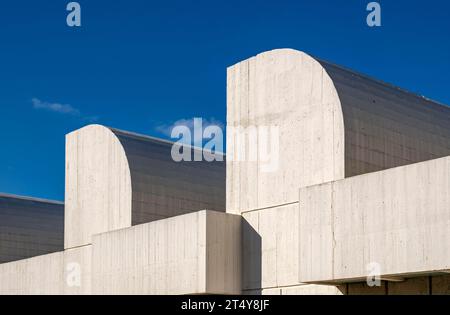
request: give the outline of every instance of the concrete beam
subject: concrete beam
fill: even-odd
[[[323,282],[338,281],[345,282],[364,278],[371,272],[378,271],[382,277],[397,275],[402,278],[419,274],[434,273],[450,268],[450,253],[446,247],[446,240],[450,238],[450,212],[448,207],[450,200],[450,157],[446,157],[354,177],[339,181],[300,189],[300,255],[301,259],[299,277],[300,282]]]
[[[4,264],[0,264],[0,294],[186,294],[241,294],[241,217],[213,211],[201,211],[119,230],[95,235],[92,245],[71,249],[65,251]]]
[[[188,214],[140,225],[127,229],[105,233],[94,236],[93,249],[93,292],[103,294],[241,294],[241,217],[212,211],[201,211],[196,213]]]

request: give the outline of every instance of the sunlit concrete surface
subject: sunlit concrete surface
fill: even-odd
[[[239,213],[298,201],[298,188],[341,179],[352,176],[450,155],[450,111],[448,107],[337,66],[316,59],[302,52],[289,49],[282,49],[262,53],[228,68],[227,101],[227,125],[244,127],[280,126],[280,136],[279,167],[277,172],[262,172],[261,168],[265,163],[260,155],[258,162],[236,162],[237,158],[228,161],[227,192],[227,212]],[[240,147],[235,138],[227,137],[227,150],[238,154]]]
[[[92,235],[191,212],[206,209],[225,212],[225,162],[220,161],[173,162],[171,155],[172,143],[167,141],[117,130],[98,125],[91,125],[66,135],[66,189],[65,248],[69,248],[91,244]]]
[[[201,211],[139,225],[133,227],[95,235],[93,245],[79,247],[56,253],[8,263],[0,265],[0,294],[241,294],[241,217],[213,211]]]
[[[241,294],[241,216],[209,211],[202,211],[140,225],[127,229],[105,233],[94,236],[93,247],[93,281],[94,293],[111,294]]]
[[[259,150],[255,160],[240,160],[235,155],[248,154],[249,145],[260,145],[265,139],[244,142],[233,134],[227,133],[227,162],[206,162],[173,162],[170,153],[173,143],[93,124],[69,134],[66,139],[66,185],[64,251],[0,265],[0,293],[23,294],[282,294],[450,294],[450,253],[447,247],[450,237],[450,108],[425,98],[291,49],[278,49],[257,55],[228,68],[227,95],[227,126],[238,128],[278,128],[277,168],[266,171],[267,156]],[[366,281],[376,265],[379,286]]]
[[[300,205],[299,209],[300,223],[300,282],[335,281],[346,282],[346,280],[365,279],[370,263],[379,263],[381,276],[442,272],[450,269],[450,252],[447,241],[450,237],[450,157],[437,159],[358,176],[343,180],[300,189]]]
[[[439,274],[442,283],[450,284],[444,270],[449,268],[450,258],[445,247],[449,226],[449,165],[447,159],[427,161],[450,155],[450,108],[425,98],[312,57],[302,52],[289,49],[282,49],[263,53],[230,67],[228,71],[227,108],[227,123],[229,127],[254,128],[277,125],[280,129],[279,168],[274,172],[263,172],[264,156],[259,156],[257,161],[239,161],[238,157],[228,155],[227,170],[227,212],[241,214],[244,219],[243,225],[257,233],[243,234],[243,293],[282,294],[288,292],[352,294],[359,291],[356,282],[365,282],[369,263],[379,263],[382,275],[402,275],[388,280],[391,290],[382,291],[387,294],[403,290],[420,293],[427,292],[418,283],[425,282],[407,280],[410,276],[424,279]],[[227,151],[238,156],[243,144],[235,137],[227,136]],[[330,290],[329,284],[339,285],[337,291]],[[395,284],[403,281],[407,283],[403,287]]]

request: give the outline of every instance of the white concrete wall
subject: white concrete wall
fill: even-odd
[[[301,230],[299,226],[299,203],[255,211],[243,213],[243,230],[242,234],[243,240],[243,282],[242,286],[244,294],[343,294],[342,288],[326,285],[306,285],[299,280],[299,265],[302,261],[300,254],[299,234]]]
[[[65,204],[65,249],[92,244],[92,235],[104,232],[131,226],[132,202],[132,192],[130,170],[125,152],[117,137],[107,128],[99,125],[90,125],[66,135],[66,181]]]
[[[182,214],[207,209],[225,212],[225,162],[220,161],[206,162],[188,161],[176,162],[172,160],[171,151],[172,143],[162,140],[108,128],[98,125],[91,125],[68,134],[66,140],[66,184],[65,249],[92,244],[92,235],[115,230]]]
[[[431,267],[425,252],[432,247],[432,252],[445,249],[432,244],[430,231],[424,231],[425,226],[409,228],[411,214],[405,219],[400,216],[409,213],[409,194],[415,194],[415,203],[426,201],[436,210],[417,210],[416,217],[436,228],[442,234],[447,226],[447,212],[440,209],[446,205],[447,197],[418,195],[416,190],[422,189],[419,181],[414,189],[406,182],[405,177],[418,181],[412,167],[409,176],[402,172],[381,183],[379,178],[371,177],[371,183],[357,181],[349,194],[348,181],[338,181],[347,177],[413,163],[450,154],[450,108],[326,62],[318,61],[304,53],[287,48],[262,53],[228,68],[227,97],[227,126],[241,128],[276,126],[280,127],[279,169],[271,173],[263,172],[263,157],[259,153],[257,161],[238,161],[240,153],[248,157],[249,150],[232,134],[227,134],[227,212],[243,214],[244,266],[243,289],[247,292],[282,292],[284,288],[300,287],[290,292],[301,292],[307,289],[302,283],[314,279],[330,280],[346,274],[365,276],[365,263],[378,255],[388,271],[395,272]],[[398,253],[387,255],[383,243],[375,237],[366,238],[366,234],[375,229],[393,247],[398,246]],[[444,268],[448,259],[445,253],[435,265]],[[412,232],[420,243],[413,245],[406,241]],[[410,262],[405,260],[405,251],[417,257]],[[383,207],[392,212],[383,213],[381,219],[375,216]],[[394,223],[401,227],[400,232],[393,227]],[[376,228],[370,225],[374,216]],[[347,217],[342,219],[342,208]],[[388,207],[382,202],[391,202]]]
[[[240,257],[241,250],[240,223],[241,217],[211,211],[202,211],[195,213],[189,214],[140,225],[127,229],[95,235],[93,245],[93,292],[104,294],[198,294],[202,293],[225,294],[240,293],[241,262]]]
[[[258,211],[254,211],[243,214],[243,256],[244,261],[243,286],[243,290],[247,290],[294,285],[298,285],[298,264],[299,260],[298,237],[298,203],[286,206],[279,207]]]
[[[322,185],[300,188],[300,281],[311,282],[336,280],[363,279],[368,275],[367,264],[376,262],[381,266],[381,275],[412,275],[419,272],[428,273],[450,269],[450,251],[447,245],[450,233],[450,157],[446,157],[346,179]]]
[[[67,250],[63,252],[59,252],[3,264],[0,264],[0,294],[19,295],[30,295],[41,294],[45,295],[64,294],[72,295],[77,294],[91,294],[91,246],[86,246],[78,248]]]
[[[320,63],[304,53],[289,49],[282,49],[263,53],[228,68],[227,97],[227,157],[227,212],[239,213],[298,201],[298,187],[344,178],[344,124],[340,102],[332,81]],[[261,127],[279,127],[279,166],[274,172],[264,172],[263,167],[267,164],[260,153],[256,161],[238,161],[237,154],[242,152],[238,140],[229,133],[230,127],[239,127],[246,128],[250,126]],[[263,142],[262,137],[250,144],[256,146]]]
[[[205,265],[206,269],[205,280],[206,293],[223,294],[241,294],[242,284],[242,216],[234,215],[210,211],[206,211],[206,258]]]
[[[64,289],[63,272],[63,252],[44,255],[9,263],[0,264],[0,294],[18,295],[41,294],[62,294]]]
[[[72,249],[68,249],[64,251],[64,269],[62,270],[64,281],[64,294],[69,295],[87,295],[92,293],[92,245],[88,245]]]
[[[213,211],[201,211],[93,236],[93,245],[69,249],[62,252],[41,256],[0,265],[0,294],[178,294],[241,294],[241,217]]]

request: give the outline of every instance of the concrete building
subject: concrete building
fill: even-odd
[[[93,125],[67,135],[64,249],[54,253],[0,264],[0,294],[380,294],[450,294],[450,250],[447,244],[450,239],[450,108],[427,99],[290,49],[281,49],[263,53],[228,68],[227,99],[227,127],[244,130],[244,135],[271,125],[277,127],[277,167],[270,171],[264,169],[266,154],[258,149],[254,159],[240,159],[239,155],[248,156],[252,145],[260,145],[263,140],[242,142],[235,134],[227,134],[226,177],[224,162],[174,162],[170,155],[172,143]]]

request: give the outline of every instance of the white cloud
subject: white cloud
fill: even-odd
[[[64,114],[79,116],[80,115],[80,111],[72,106],[68,104],[54,103],[43,101],[39,99],[35,98],[32,99],[33,108],[38,110],[41,109],[59,113]]]
[[[92,123],[98,120],[100,118],[97,116],[82,116],[80,111],[76,108],[69,104],[55,103],[44,101],[34,97],[31,101],[34,109],[39,110],[45,110],[57,113],[74,116],[80,119],[89,123]]]

